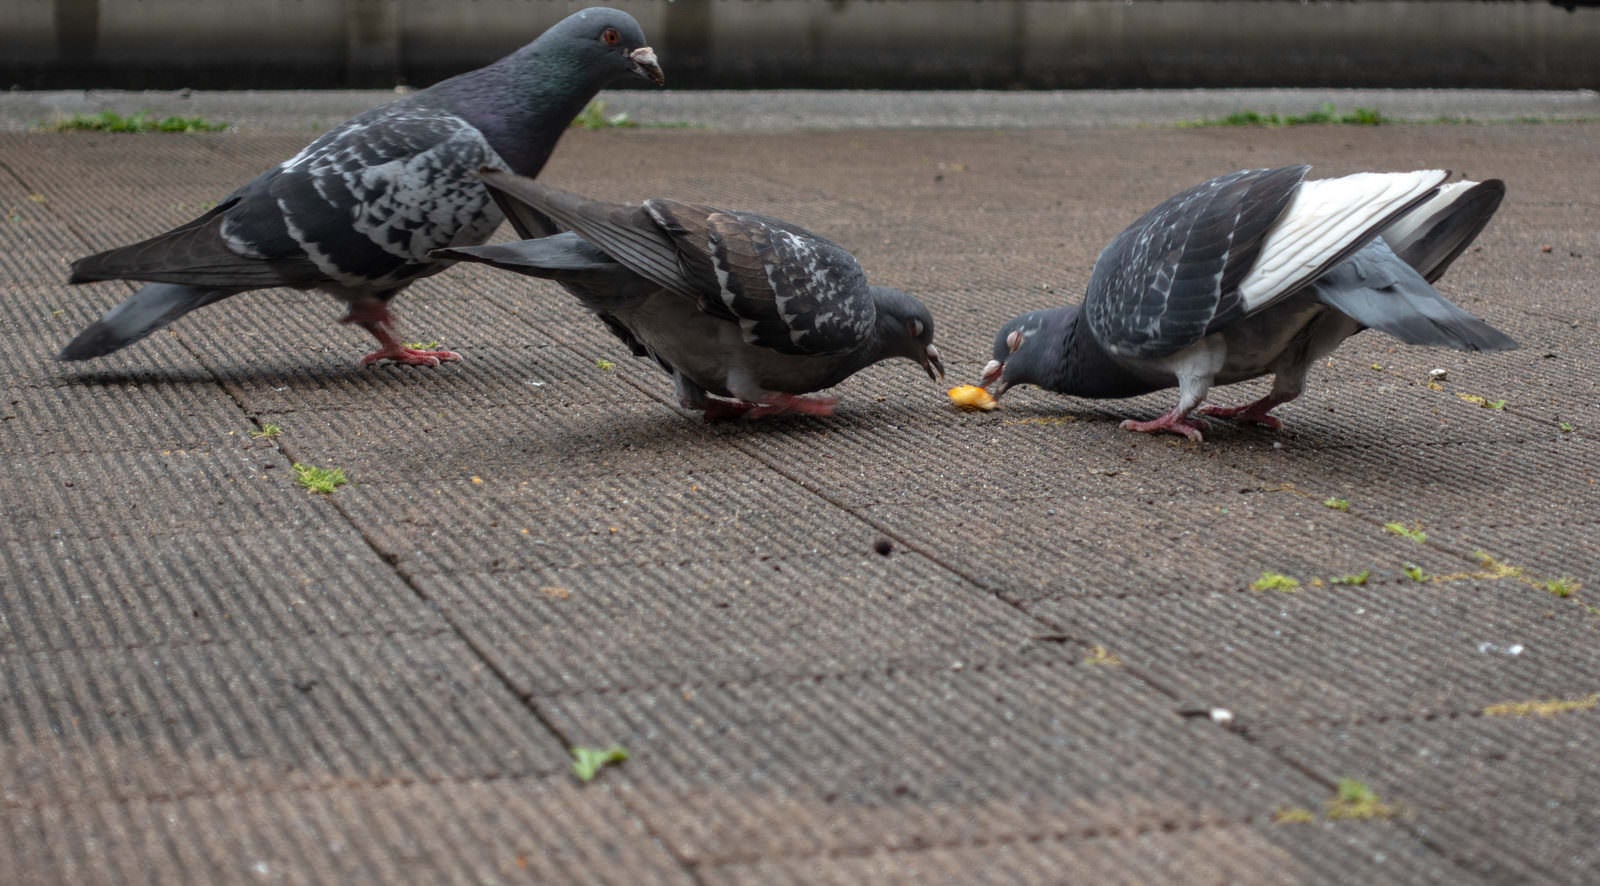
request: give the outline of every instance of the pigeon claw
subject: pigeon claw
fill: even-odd
[[[746,413],[746,418],[754,419],[783,414],[801,414],[822,417],[834,415],[837,399],[829,397],[806,397],[778,394],[771,397],[771,402],[762,403]]]
[[[707,400],[703,412],[706,421],[714,421],[739,418],[755,419],[784,414],[800,414],[816,416],[829,416],[834,415],[837,399],[829,397],[805,397],[779,393],[765,394],[760,402],[711,398]]]
[[[397,345],[392,345],[381,348],[366,355],[359,362],[364,367],[383,360],[388,360],[407,365],[437,367],[443,362],[457,362],[462,360],[460,353],[444,350],[420,350]]]
[[[1272,395],[1268,396],[1248,404],[1235,407],[1204,406],[1201,410],[1205,415],[1257,424],[1275,431],[1281,430],[1282,424],[1278,418],[1269,414],[1271,410],[1282,403],[1287,402],[1287,398],[1279,398]]]
[[[1142,422],[1133,420],[1125,420],[1119,425],[1122,429],[1145,433],[1165,432],[1179,434],[1196,443],[1203,442],[1203,422],[1184,416],[1173,413],[1169,413],[1157,419]]]

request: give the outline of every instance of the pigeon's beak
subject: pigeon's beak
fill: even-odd
[[[987,389],[994,385],[1001,380],[1005,366],[1000,360],[992,360],[987,363],[983,369],[979,386]],[[997,390],[990,393],[997,398],[1004,393],[1008,386],[1002,386]]]
[[[934,345],[930,344],[926,346],[925,353],[919,361],[929,376],[931,380],[938,381],[944,378],[945,372],[940,355]]]
[[[634,73],[650,80],[659,87],[664,85],[664,74],[658,62],[656,54],[651,47],[645,46],[634,50],[629,53],[629,58],[633,64]]]

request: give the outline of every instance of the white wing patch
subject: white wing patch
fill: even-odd
[[[1479,184],[1472,181],[1458,181],[1441,186],[1437,194],[1392,223],[1383,230],[1382,236],[1394,252],[1403,253],[1413,240],[1431,230],[1429,223],[1435,213],[1450,206],[1462,192]]]
[[[1248,314],[1306,283],[1308,277],[1384,217],[1442,183],[1448,172],[1444,170],[1424,170],[1407,173],[1360,173],[1339,178],[1304,182],[1263,244],[1258,260],[1238,288]]]

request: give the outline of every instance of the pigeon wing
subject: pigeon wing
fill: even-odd
[[[753,213],[727,211],[666,200],[650,200],[644,208],[674,240],[689,277],[699,283],[701,310],[738,322],[748,343],[792,355],[830,355],[854,350],[870,337],[877,316],[864,273],[854,258],[840,246],[796,226]]]
[[[398,284],[438,269],[427,257],[431,249],[484,242],[502,218],[476,174],[481,167],[501,165],[498,156],[475,127],[451,113],[432,109],[389,106],[359,117],[331,131],[276,169],[266,188],[269,200],[257,200],[231,215],[221,231],[232,247],[243,254],[272,261],[304,255],[331,281],[358,287],[380,287],[390,282]]]
[[[1280,217],[1310,167],[1296,166],[1265,170],[1249,170],[1218,177],[1173,196],[1149,212],[1115,238],[1096,261],[1083,309],[1092,334],[1108,352],[1129,357],[1160,357],[1191,345],[1214,329],[1248,312],[1237,288],[1260,255],[1266,233]]]

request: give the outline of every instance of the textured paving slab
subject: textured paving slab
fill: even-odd
[[[1593,309],[1600,132],[1594,124],[1256,129],[1031,127],[1022,129],[743,132],[651,129],[571,133],[546,173],[553,182],[618,200],[657,194],[770,211],[823,231],[856,251],[874,280],[911,289],[932,305],[953,381],[976,377],[998,324],[1020,311],[1076,300],[1100,247],[1138,213],[1183,186],[1236,167],[1315,161],[1319,173],[1440,166],[1508,179],[1511,195],[1493,225],[1443,282],[1444,291],[1520,339],[1523,350],[1486,356],[1403,348],[1374,333],[1357,337],[1313,373],[1309,396],[1283,408],[1284,432],[1217,425],[1203,446],[1124,434],[1116,423],[1166,409],[1171,393],[1100,403],[1019,390],[993,415],[957,415],[911,363],[879,365],[841,385],[838,416],[710,427],[674,406],[670,380],[623,349],[554,287],[470,266],[421,281],[397,301],[402,335],[462,350],[468,360],[433,371],[354,365],[369,344],[325,295],[273,291],[240,296],[95,364],[52,363],[61,344],[130,290],[125,284],[61,285],[71,258],[185,221],[252,174],[301,147],[304,131],[196,136],[0,134],[0,647],[0,854],[24,880],[563,880],[748,882],[957,880],[1584,882],[1596,865],[1591,710],[1532,720],[1484,716],[1497,703],[1587,699],[1600,689],[1599,576],[1600,330]],[[1405,814],[1377,821],[1328,821],[1324,806],[1343,777],[1362,779]],[[567,748],[617,743],[634,757],[586,787],[567,774]],[[294,484],[292,462],[344,468],[351,483],[325,498]],[[1300,579],[1298,593],[1248,589],[1267,570]],[[1260,383],[1217,392],[1225,403],[1260,394]],[[1310,810],[1312,824],[1278,823],[1284,809]],[[1366,571],[1366,586],[1328,584]]]
[[[1591,707],[1572,713],[1525,717],[1466,715],[1420,722],[1405,720],[1352,724],[1324,731],[1270,729],[1261,739],[1291,761],[1357,776],[1370,783],[1386,803],[1404,807],[1409,828],[1426,840],[1448,848],[1463,865],[1496,882],[1592,883],[1600,866],[1600,846],[1593,797],[1600,788],[1600,767],[1595,764],[1600,722],[1592,705],[1600,682],[1590,678],[1587,693],[1577,699]],[[1507,697],[1504,703],[1552,699]]]

